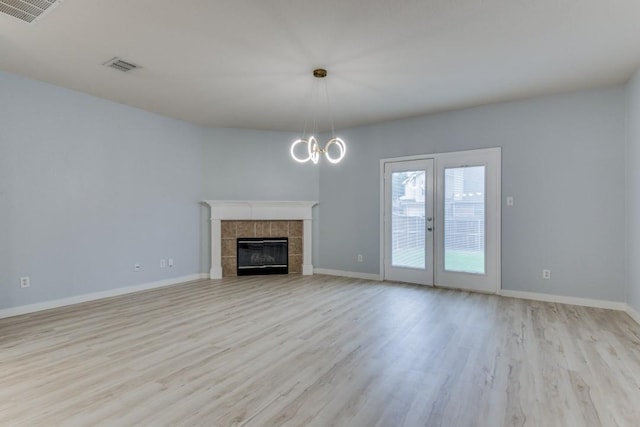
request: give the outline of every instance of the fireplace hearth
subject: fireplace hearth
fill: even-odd
[[[256,238],[237,238],[237,276],[256,275],[279,274],[288,274],[288,237],[263,238],[260,237]]]

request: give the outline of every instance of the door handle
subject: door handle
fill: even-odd
[[[432,227],[428,227],[427,230],[428,231],[430,232],[434,229]]]

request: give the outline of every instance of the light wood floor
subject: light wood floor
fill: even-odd
[[[17,426],[177,425],[328,426],[640,426],[640,327],[624,313],[460,292],[315,275],[238,278],[198,282],[23,316],[0,320],[0,425]]]

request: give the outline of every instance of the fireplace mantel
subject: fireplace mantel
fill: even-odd
[[[210,279],[222,279],[221,226],[221,220],[303,220],[303,262],[302,271],[303,275],[313,275],[312,254],[312,208],[319,203],[315,201],[248,201],[234,200],[230,201],[212,200],[206,200],[202,202],[211,208],[211,262]]]

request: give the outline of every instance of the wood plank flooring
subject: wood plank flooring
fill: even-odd
[[[640,327],[624,313],[461,292],[318,275],[307,277],[293,275],[237,278],[197,282],[22,316],[0,320],[0,425],[5,426],[237,426],[640,426]]]

